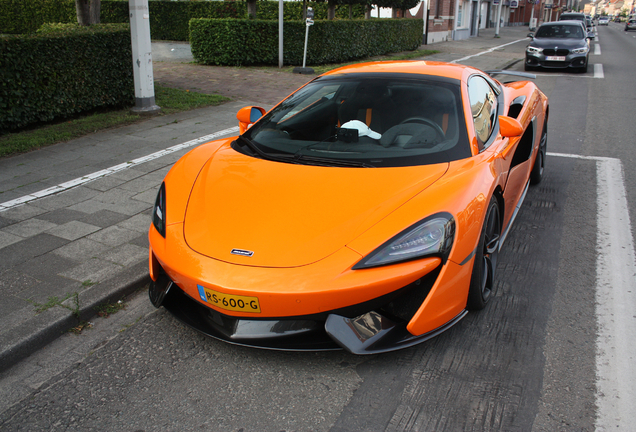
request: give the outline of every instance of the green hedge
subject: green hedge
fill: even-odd
[[[316,21],[309,31],[307,65],[315,65],[344,62],[355,59],[415,49],[421,44],[424,23],[420,20],[396,19],[371,19],[369,20],[348,20]],[[192,53],[196,61],[204,64],[233,65],[278,64],[278,23],[273,21],[218,19],[191,19],[190,24],[190,40]],[[284,23],[284,64],[301,65],[304,47],[305,25],[302,21],[292,21]]]
[[[35,123],[68,117],[75,114],[103,107],[133,106],[134,102],[134,90],[130,30],[127,24],[103,24],[84,28],[74,25],[52,25],[37,34],[22,36],[5,36],[0,38],[0,132],[21,128]]]
[[[153,40],[176,40],[187,41],[189,36],[188,25],[190,18],[247,18],[247,7],[245,1],[172,1],[150,0],[149,5],[151,36]],[[74,0],[0,0],[0,34],[25,34],[35,32],[42,24],[50,22],[73,23],[77,21]],[[102,0],[100,18],[102,23],[129,23],[128,1],[118,0]],[[257,18],[263,20],[278,20],[278,2],[262,0],[257,2]],[[284,20],[302,20],[302,2],[284,2]],[[314,7],[315,19],[327,19],[327,3],[308,2],[308,6]],[[343,5],[336,8],[336,17],[341,18],[348,18],[348,5]],[[362,6],[356,5],[353,9],[355,18],[364,18],[364,12]]]

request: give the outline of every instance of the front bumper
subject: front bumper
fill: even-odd
[[[312,315],[292,317],[270,317],[257,319],[231,316],[205,306],[187,294],[163,272],[159,270],[149,288],[149,297],[156,307],[163,306],[181,322],[206,335],[232,344],[274,350],[297,351],[321,351],[343,349],[358,355],[382,353],[410,347],[434,337],[451,327],[468,313],[464,309],[452,319],[436,329],[417,336],[410,333],[407,328],[410,320],[433,289],[440,274],[439,269],[395,292],[366,302],[340,309]]]
[[[548,69],[556,69],[581,68],[586,65],[588,60],[587,55],[583,54],[572,54],[565,56],[565,60],[559,61],[547,60],[546,55],[534,56],[536,55],[526,55],[525,64],[532,67],[540,67]]]

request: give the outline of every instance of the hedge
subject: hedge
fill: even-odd
[[[76,25],[47,26],[41,33],[23,36],[0,36],[0,132],[21,128],[35,123],[59,119],[98,108],[107,107],[132,106],[134,102],[134,91],[130,29],[127,24],[104,24],[83,28]]]
[[[345,62],[355,59],[415,49],[420,45],[423,32],[423,22],[419,20],[397,19],[371,19],[367,20],[348,20],[316,21],[309,31],[307,65],[315,65]],[[274,65],[278,64],[278,21],[223,19],[191,19],[190,24],[190,43],[194,59],[199,63],[221,65],[254,65],[263,64]],[[304,47],[305,25],[303,21],[291,21],[284,24],[284,64],[302,65]]]
[[[172,1],[150,0],[149,5],[151,36],[153,40],[173,40],[188,41],[188,21],[193,18],[247,18],[247,7],[245,1]],[[0,34],[22,34],[33,33],[44,23],[73,23],[77,22],[74,0],[0,0]],[[129,1],[117,0],[101,0],[100,19],[102,23],[129,23]],[[257,4],[257,19],[266,20],[278,20],[278,1],[259,0]],[[302,2],[284,2],[284,20],[302,20]],[[327,19],[327,3],[307,2],[315,10],[315,19]],[[336,7],[336,18],[348,18],[349,9],[347,4]],[[353,7],[354,17],[363,19],[364,13],[362,6],[357,5]]]

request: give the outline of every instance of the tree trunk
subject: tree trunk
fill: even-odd
[[[353,5],[351,4],[348,5],[349,11],[349,18],[350,20],[353,19]]]
[[[87,26],[100,23],[100,18],[101,0],[75,0],[77,20],[81,26]]]
[[[333,20],[335,17],[335,9],[336,3],[330,0],[328,2],[328,20]]]
[[[248,17],[250,17],[256,19],[256,0],[248,0],[247,3],[247,9]]]
[[[370,5],[366,5],[365,8],[365,19],[369,19],[371,18],[371,14],[372,8]]]

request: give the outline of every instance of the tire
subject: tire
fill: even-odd
[[[524,63],[524,71],[533,71],[535,68]]]
[[[582,73],[587,73],[588,71],[588,63],[586,62],[585,66],[581,67],[579,71]]]
[[[545,167],[545,163],[547,150],[547,118],[546,118],[543,129],[540,142],[537,156],[530,175],[530,184],[535,185],[540,183],[542,179]]]
[[[494,285],[501,231],[501,222],[499,205],[497,200],[493,195],[487,209],[486,215],[475,255],[474,260],[468,296],[467,305],[467,310],[480,310],[484,308],[492,296]]]

